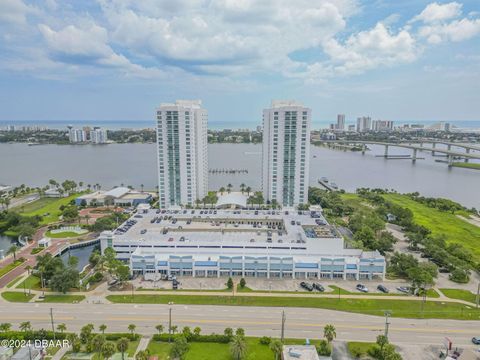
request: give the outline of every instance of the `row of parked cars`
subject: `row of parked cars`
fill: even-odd
[[[127,220],[124,225],[116,229],[115,234],[116,235],[121,235],[127,232],[131,227],[137,223],[137,220],[131,219],[129,220]]]
[[[300,285],[303,289],[310,291],[316,290],[322,292],[324,292],[325,288],[320,284],[316,283],[312,283],[312,284],[305,282],[301,282]]]

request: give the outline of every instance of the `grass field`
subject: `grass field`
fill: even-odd
[[[82,236],[87,234],[89,232],[87,232],[83,234],[79,234],[75,232],[71,232],[67,231],[59,233],[51,233],[49,230],[46,234],[47,237],[54,238],[66,238],[77,237]]]
[[[36,276],[32,275],[29,276],[16,287],[20,289],[23,288],[37,290],[41,288],[40,283],[40,278]]]
[[[10,302],[27,302],[31,300],[34,296],[33,294],[25,294],[22,292],[4,292],[1,294],[4,299]]]
[[[355,358],[355,359],[364,357],[368,354],[368,350],[375,344],[371,342],[347,342],[347,348],[351,356]]]
[[[471,292],[467,290],[455,289],[449,289],[441,288],[440,291],[446,296],[450,298],[463,300],[468,301],[474,303],[476,302],[476,295]]]
[[[12,288],[15,283],[24,275],[20,275],[18,276],[9,283],[7,284],[7,288]]]
[[[425,301],[422,313],[422,301],[381,299],[343,299],[321,298],[265,297],[228,296],[198,295],[172,295],[168,294],[158,295],[143,295],[136,294],[133,299],[131,295],[111,295],[106,298],[114,303],[162,304],[173,302],[177,304],[207,305],[247,306],[292,307],[321,308],[349,312],[383,316],[385,310],[391,310],[393,317],[416,318],[429,318],[475,320],[480,320],[480,310],[471,308],[461,304],[456,303]]]
[[[1,277],[22,264],[25,262],[18,259],[17,260],[0,269],[0,277]]]
[[[85,295],[45,295],[45,298],[42,300],[37,302],[50,303],[76,303],[81,301],[85,299]]]
[[[42,225],[57,221],[62,212],[59,209],[60,206],[69,204],[73,200],[81,194],[77,194],[73,194],[67,197],[63,198],[42,198],[31,203],[21,206],[17,209],[20,214],[28,216],[43,215],[47,213],[50,214],[45,216],[41,222]]]
[[[480,170],[480,163],[474,163],[468,162],[470,163],[460,162],[455,162],[451,165],[455,167],[466,168]]]
[[[189,350],[184,359],[187,360],[232,360],[229,344],[193,342],[189,344]],[[247,349],[247,353],[246,360],[270,360],[274,358],[274,354],[270,349],[268,345],[259,344],[259,338],[246,337]],[[170,359],[169,356],[171,345],[167,342],[157,342],[152,340],[148,346],[151,355],[157,355],[159,360],[165,360]],[[286,339],[284,343],[291,344],[305,344],[305,339]],[[319,341],[311,341],[311,344],[317,344]]]
[[[445,234],[448,243],[459,243],[471,251],[476,262],[480,261],[480,228],[462,220],[453,214],[447,212],[443,212],[426,206],[408,198],[407,196],[399,194],[387,194],[383,196],[388,200],[396,204],[409,209],[413,212],[415,222],[426,227],[431,230],[433,235]]]

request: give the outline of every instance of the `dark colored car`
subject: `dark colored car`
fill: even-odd
[[[380,284],[380,285],[377,286],[377,290],[378,290],[384,293],[389,293],[389,291],[385,286]]]
[[[472,339],[472,343],[477,344],[475,345],[479,345],[480,343],[480,336],[476,337],[473,337]]]
[[[301,282],[300,285],[303,289],[305,289],[309,291],[313,291],[313,286],[305,282]]]
[[[318,291],[323,292],[324,292],[325,288],[320,284],[316,283],[311,284],[314,286],[312,287]]]

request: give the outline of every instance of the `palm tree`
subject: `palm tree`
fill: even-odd
[[[160,324],[155,327],[159,334],[160,335],[164,330],[164,326]]]
[[[117,341],[117,342],[116,346],[118,351],[122,353],[122,360],[124,360],[124,354],[127,350],[129,345],[129,341],[127,338],[123,337]]]
[[[13,245],[8,249],[7,254],[12,254],[14,258],[14,261],[16,261],[16,254],[19,248],[17,247],[19,246]]]
[[[27,322],[22,322],[19,327],[20,327],[21,330],[25,332],[30,331],[32,328],[30,321],[25,321]]]
[[[324,337],[327,339],[328,343],[331,343],[336,336],[336,330],[334,326],[330,324],[327,324],[324,328]]]
[[[230,183],[227,185],[228,193],[230,193],[233,187],[234,186]]]
[[[221,187],[219,190],[221,194],[222,196],[223,194],[226,190],[225,187]]]
[[[283,349],[283,344],[280,340],[276,339],[273,339],[270,344],[270,348],[274,354],[275,356],[275,360],[279,360],[281,354]]]
[[[249,196],[251,191],[252,191],[251,187],[249,186],[247,186],[245,190],[247,192],[247,196]]]
[[[176,331],[177,333],[178,326],[174,325],[172,325],[170,329],[172,334],[175,335]]]
[[[12,325],[9,323],[1,323],[0,326],[0,331],[4,332],[8,332],[11,328]]]
[[[149,356],[150,353],[148,349],[147,349],[143,351],[140,351],[136,354],[135,359],[138,360],[148,360]]]
[[[128,329],[131,333],[133,335],[136,328],[136,325],[134,324],[129,324],[128,327]]]
[[[89,219],[92,217],[88,214],[86,214],[84,218],[85,218],[87,226],[89,223]]]
[[[243,194],[245,190],[246,186],[243,182],[240,186],[241,192]]]
[[[247,346],[245,340],[243,336],[235,336],[230,343],[230,351],[232,356],[234,360],[241,360],[245,358],[247,351]]]
[[[101,324],[99,327],[99,329],[102,333],[103,334],[104,334],[107,327],[105,324]]]
[[[27,275],[30,275],[30,271],[32,270],[32,266],[28,265],[24,268],[27,270]]]
[[[141,191],[143,194],[144,190],[144,184],[139,185],[141,186]]]
[[[92,343],[91,343],[94,350],[96,352],[100,354],[102,350],[102,348],[106,341],[105,336],[100,334],[98,334],[92,339]]]
[[[61,332],[62,333],[67,330],[66,324],[62,323],[61,323],[57,325],[57,330]]]
[[[101,355],[107,360],[114,355],[116,348],[115,349],[115,344],[111,342],[108,342],[104,343],[101,349]]]

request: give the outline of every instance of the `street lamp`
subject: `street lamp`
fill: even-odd
[[[172,305],[175,303],[171,302],[168,302],[169,308],[169,344],[171,341],[172,323]]]
[[[391,312],[390,311],[386,311],[384,312],[385,316],[385,334],[384,332],[385,338],[389,339],[388,338],[388,332],[390,323],[389,321],[389,317],[391,314]]]

